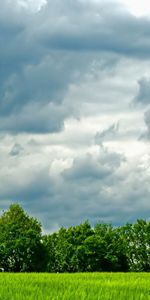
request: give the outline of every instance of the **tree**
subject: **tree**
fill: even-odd
[[[42,243],[41,228],[41,224],[37,220],[32,217],[28,216],[18,204],[14,204],[9,207],[8,211],[4,212],[0,219],[0,267],[7,271],[19,272],[30,271],[40,271],[44,268],[45,258],[45,251],[44,247]]]
[[[46,252],[47,260],[46,260],[47,262],[45,270],[47,272],[52,272],[50,273],[58,272],[59,270],[59,265],[56,254],[56,249],[58,241],[58,234],[56,233],[52,233],[54,234],[44,235],[43,238],[43,244],[45,248]]]
[[[145,222],[147,221],[140,219],[142,220],[136,220],[138,221],[134,224],[127,224],[121,228],[124,237],[125,243],[124,243],[126,250],[125,249],[128,259],[130,271],[150,271],[150,222]]]
[[[123,243],[122,238],[118,230],[119,229],[114,229],[111,225],[107,224],[97,224],[95,227],[95,235],[99,238],[98,242],[99,248],[100,250],[96,252],[99,253],[99,261],[98,265],[100,266],[100,270],[105,271],[127,271],[128,269],[128,264],[127,257],[125,252]]]
[[[48,260],[46,270],[50,272],[73,272],[84,271],[88,268],[87,267],[86,257],[81,257],[81,253],[80,249],[83,245],[84,244],[84,240],[93,234],[93,230],[92,230],[90,225],[86,220],[85,222],[81,224],[78,226],[71,227],[67,229],[62,227],[58,232],[44,237],[44,243],[46,250],[47,248]]]

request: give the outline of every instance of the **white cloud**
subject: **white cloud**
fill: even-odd
[[[131,11],[135,16],[140,17],[145,15],[150,16],[150,2],[146,0],[120,0],[120,2],[126,5],[130,12]]]
[[[34,12],[39,11],[45,4],[46,6],[47,1],[45,0],[35,0],[37,1],[33,0],[17,0],[18,5],[23,8],[27,9]]]

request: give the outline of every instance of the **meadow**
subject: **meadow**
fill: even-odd
[[[0,273],[0,299],[7,300],[42,300],[91,300],[133,300],[150,299],[150,274],[146,273],[88,273],[64,274],[30,273]]]

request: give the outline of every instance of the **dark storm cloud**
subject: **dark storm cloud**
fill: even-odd
[[[138,19],[126,12],[119,4],[107,2],[106,3],[100,2],[65,1],[49,1],[38,13],[34,13],[18,8],[17,3],[13,8],[11,2],[6,2],[2,7],[0,15],[0,78],[1,82],[0,93],[0,127],[1,131],[18,132],[54,132],[62,129],[64,120],[68,117],[74,115],[74,109],[70,103],[64,102],[64,99],[71,84],[80,82],[95,59],[98,64],[104,53],[114,53],[121,55],[143,58],[149,58],[150,48],[150,21],[144,18]],[[48,110],[49,114],[44,113],[42,118],[37,109],[45,110],[52,102],[55,109],[55,113]]]

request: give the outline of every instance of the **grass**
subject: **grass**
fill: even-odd
[[[146,273],[93,273],[71,274],[34,274],[22,274],[0,273],[0,300],[42,300],[91,300],[143,300],[141,299],[150,300],[150,274]]]

